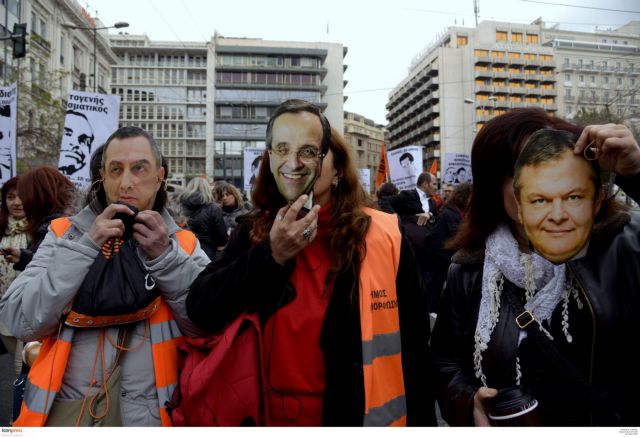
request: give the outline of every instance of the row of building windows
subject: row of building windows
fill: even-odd
[[[288,85],[320,85],[320,77],[316,74],[294,73],[254,72],[231,72],[223,71],[216,74],[216,83],[221,84],[237,83],[244,84],[260,84],[277,85],[281,84]]]
[[[193,159],[177,158],[167,158],[167,162],[169,170],[169,175],[176,174],[184,174],[186,168],[186,173],[193,175],[203,175],[205,171],[206,167],[206,163],[205,159]]]
[[[550,97],[548,96],[544,97],[529,95],[524,96],[520,94],[512,94],[508,95],[500,94],[498,95],[492,95],[490,100],[501,102],[517,102],[540,103],[550,105],[555,103],[554,97]],[[475,95],[475,101],[480,102],[489,101],[489,95],[480,93]],[[485,106],[480,108],[486,108]]]
[[[510,39],[508,31],[497,30],[495,36],[497,42],[505,42],[509,41],[512,43],[524,43],[528,44],[535,45],[539,44],[539,35],[534,33],[515,31],[511,31]]]
[[[143,122],[136,125],[141,128],[147,130],[153,137],[161,139],[162,138],[205,138],[205,124],[170,123],[154,122]]]
[[[547,62],[553,61],[553,56],[549,54],[542,54],[526,52],[516,52],[500,50],[495,50],[475,49],[473,54],[477,57],[491,57],[500,59],[501,58],[515,59],[538,60],[542,61]]]
[[[121,106],[121,117],[125,120],[179,120],[199,120],[205,118],[206,114],[206,107],[194,106],[187,107],[183,105],[137,105],[125,104]]]
[[[276,90],[262,90],[258,89],[254,90],[236,89],[215,89],[215,98],[216,102],[230,102],[244,104],[266,102],[278,104],[285,100],[292,99],[300,99],[315,103],[321,103],[321,95],[319,91]]]
[[[124,57],[120,57],[121,63],[126,66],[155,67],[175,67],[198,68],[206,68],[207,64],[207,60],[205,55],[200,56],[191,54],[167,55],[162,55],[156,53],[152,54],[138,54],[140,55],[131,54],[125,59]]]
[[[265,141],[261,140],[257,141],[249,140],[216,140],[215,142],[214,149],[215,155],[220,156],[227,155],[238,156],[242,156],[242,151],[246,148],[265,148]]]
[[[246,105],[238,105],[234,106],[222,105],[218,105],[216,108],[216,118],[225,119],[263,119],[267,120],[271,115],[275,109],[275,107],[269,107]]]
[[[192,104],[205,104],[206,93],[206,89],[198,89],[173,87],[161,88],[163,87],[151,88],[118,88],[114,87],[111,94],[116,94],[120,96],[123,103],[130,102],[161,102],[165,103],[172,102],[184,102]]]
[[[634,62],[629,62],[604,60],[597,61],[592,59],[588,60],[565,57],[563,65],[564,68],[568,68],[573,67],[573,68],[582,69],[606,71],[616,72],[617,71],[621,72],[625,71],[633,73],[635,71]]]
[[[507,67],[500,65],[494,65],[490,66],[486,65],[475,65],[473,69],[477,72],[493,72],[515,74],[536,75],[540,75],[553,76],[554,70],[550,68],[531,66],[517,67],[513,66]]]
[[[543,82],[515,79],[495,78],[493,79],[476,79],[475,84],[479,86],[509,87],[514,88],[523,88],[528,89],[539,88],[545,90],[549,90],[553,89],[553,82]]]
[[[596,86],[596,81],[602,85],[606,86],[612,84],[614,84],[619,87],[623,87],[626,81],[632,88],[636,85],[636,78],[628,78],[625,81],[625,78],[619,77],[610,78],[609,76],[597,76],[593,75],[587,76],[581,74],[574,76],[570,74],[565,74],[565,83],[572,83],[574,78],[578,79],[578,86],[584,86],[586,77],[590,86]]]
[[[636,103],[636,98],[634,94],[630,95],[622,91],[617,91],[614,93],[607,91],[599,93],[591,89],[587,95],[587,90],[582,89],[578,91],[578,95],[579,99],[589,99],[595,101],[601,101],[605,103],[616,103],[614,102],[622,103],[627,102],[634,104]],[[568,87],[565,91],[565,100],[574,98],[573,90]]]
[[[181,85],[186,83],[188,85],[206,85],[206,71],[191,71],[182,69],[136,68],[126,68],[116,67],[112,69],[112,81],[114,84],[127,83],[132,83],[154,85]]]
[[[320,59],[306,56],[290,55],[254,55],[232,54],[218,54],[216,57],[216,66],[262,66],[285,67],[319,68],[321,64]]]

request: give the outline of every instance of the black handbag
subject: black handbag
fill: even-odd
[[[131,239],[125,242],[120,239],[110,239],[102,248],[101,252],[96,258],[79,289],[71,307],[71,311],[67,316],[65,324],[76,327],[101,327],[109,325],[124,324],[147,319],[157,310],[159,303],[159,292],[154,280],[144,266],[136,253],[136,245],[135,240]]]

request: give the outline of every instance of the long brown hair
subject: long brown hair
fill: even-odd
[[[62,175],[56,168],[49,166],[44,166],[32,170],[21,176],[18,183],[18,195],[21,200],[28,221],[27,232],[33,242],[37,240],[37,232],[47,216],[55,214],[64,214],[66,209],[70,206],[73,200],[75,188],[68,178]]]
[[[523,108],[513,110],[489,120],[478,133],[473,143],[471,157],[473,188],[468,207],[456,234],[452,239],[448,241],[445,247],[454,251],[464,248],[472,250],[479,250],[484,248],[486,238],[494,231],[499,224],[511,220],[504,207],[502,187],[506,179],[513,176],[515,163],[521,150],[529,136],[540,129],[549,128],[567,131],[577,136],[582,131],[577,126],[554,116],[539,108]]]
[[[370,203],[360,183],[349,148],[342,136],[336,130],[331,129],[328,144],[333,156],[333,165],[339,177],[338,183],[331,191],[331,201],[332,215],[330,221],[326,226],[329,230],[329,251],[332,255],[332,263],[325,287],[340,273],[350,272],[357,278],[359,272],[365,235],[370,223],[370,218],[361,208]],[[252,242],[256,243],[267,236],[272,225],[277,211],[287,203],[284,197],[280,194],[274,177],[270,169],[269,154],[265,151],[256,185],[252,197],[253,204],[258,210],[252,214],[253,223],[250,235]],[[355,282],[351,293],[353,298],[357,297]]]

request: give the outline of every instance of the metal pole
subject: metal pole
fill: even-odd
[[[96,52],[97,40],[97,29],[93,28],[93,61],[93,89],[94,93],[97,92],[97,74],[96,70],[97,64]]]

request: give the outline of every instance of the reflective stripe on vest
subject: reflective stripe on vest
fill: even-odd
[[[364,426],[406,426],[406,402],[402,367],[401,342],[396,285],[396,280],[399,264],[401,240],[397,217],[368,208],[364,211],[372,218],[365,240],[365,256],[361,264],[360,281],[360,306],[365,397],[365,407]]]
[[[29,373],[25,388],[25,394],[20,414],[13,426],[44,426],[54,400],[61,386],[73,340],[74,329],[65,325],[61,331],[59,339],[54,336],[45,339],[35,362]],[[150,319],[150,338],[157,392],[162,426],[171,426],[171,420],[165,409],[165,402],[169,401],[177,382],[177,347],[182,339],[182,335],[168,305],[161,299],[159,309]],[[188,230],[181,230],[175,234],[181,248],[190,256],[198,244],[195,235]],[[61,238],[73,223],[66,217],[56,219],[51,222],[51,230]]]

